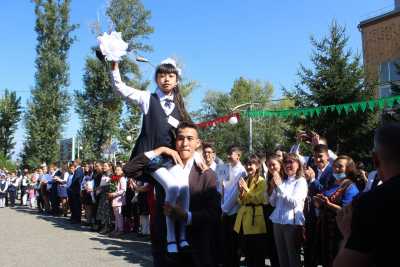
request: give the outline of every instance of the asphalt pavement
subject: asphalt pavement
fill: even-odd
[[[24,207],[16,207],[14,208],[0,208],[0,264],[2,267],[15,266],[21,267],[28,266],[54,266],[61,267],[66,266],[70,267],[87,266],[93,266],[97,267],[108,266],[152,266],[152,260],[150,252],[150,243],[148,239],[136,237],[135,233],[125,235],[120,238],[111,238],[94,232],[90,232],[87,228],[77,225],[71,225],[67,218],[50,216],[40,214],[35,210]]]

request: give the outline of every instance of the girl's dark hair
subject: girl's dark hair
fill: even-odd
[[[173,90],[174,92],[174,103],[178,109],[179,112],[181,117],[182,121],[192,122],[192,121],[189,114],[186,110],[183,98],[180,92],[179,86],[179,82]],[[170,64],[161,64],[157,66],[155,73],[155,80],[157,83],[157,78],[158,74],[165,74],[174,73],[177,77],[177,81],[180,81],[181,78],[177,70],[174,65]]]
[[[346,155],[340,155],[334,160],[333,165],[338,161],[341,160],[346,160],[346,178],[352,180],[350,181],[356,182],[358,177],[359,175],[360,177],[360,173],[356,166],[356,165],[352,158]]]
[[[253,154],[254,155],[249,156],[249,158],[247,159],[245,164],[255,164],[257,167],[256,178],[257,180],[260,175],[261,162],[259,157],[257,155]],[[247,182],[248,186],[250,186],[252,177],[248,176],[248,178]]]

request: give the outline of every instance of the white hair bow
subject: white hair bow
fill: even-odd
[[[164,59],[163,61],[161,61],[160,65],[165,64],[170,64],[174,66],[174,67],[177,71],[179,76],[181,76],[182,70],[178,67],[177,66],[176,60],[175,60],[172,58],[168,58]]]

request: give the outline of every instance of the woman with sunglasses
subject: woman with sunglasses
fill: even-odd
[[[294,267],[301,266],[301,260],[300,256],[301,246],[302,227],[305,221],[303,210],[304,204],[308,191],[308,187],[307,182],[303,175],[303,171],[301,162],[297,154],[291,153],[284,156],[283,162],[284,174],[283,180],[279,175],[272,176],[275,187],[269,199],[271,204],[275,208],[270,218],[273,223],[273,228],[275,240],[279,261],[281,267]]]

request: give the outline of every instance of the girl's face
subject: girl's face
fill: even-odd
[[[119,176],[122,176],[123,174],[122,168],[121,167],[117,167],[115,170],[115,174]]]
[[[249,162],[249,163],[246,164],[246,169],[247,173],[251,176],[255,176],[259,167],[254,163]]]
[[[108,163],[104,163],[103,166],[103,171],[106,172],[110,170],[110,165]]]
[[[166,94],[168,95],[172,93],[173,89],[177,86],[178,81],[177,76],[175,73],[158,73],[156,79],[157,84],[160,89]]]
[[[240,154],[237,152],[234,151],[232,152],[228,155],[228,159],[231,163],[235,165],[236,164],[240,161]]]
[[[296,160],[289,158],[284,161],[284,170],[286,174],[286,175],[291,176],[295,176],[299,168],[299,164]]]
[[[339,159],[341,160],[337,160],[333,166],[333,172],[336,173],[345,173],[346,171],[347,160],[343,159]]]
[[[281,165],[280,164],[277,160],[276,160],[273,159],[269,160],[267,164],[268,170],[269,172],[273,173],[277,172],[279,173],[281,169]]]
[[[89,165],[85,165],[84,167],[84,171],[87,172],[89,172],[90,168]]]

